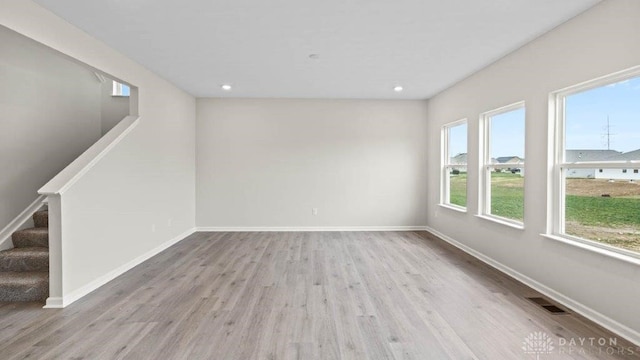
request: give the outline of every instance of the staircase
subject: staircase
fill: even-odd
[[[48,211],[44,210],[34,213],[33,218],[35,227],[17,231],[11,235],[14,248],[8,250],[0,251],[0,302],[27,302],[34,301],[43,302],[47,299],[49,292],[49,262],[48,239]]]

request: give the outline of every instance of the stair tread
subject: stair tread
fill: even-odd
[[[48,248],[40,247],[25,247],[21,248],[14,248],[6,250],[0,251],[0,258],[16,258],[31,257],[46,258],[49,256],[49,252]]]
[[[0,272],[0,286],[5,285],[32,285],[36,286],[41,284],[44,282],[48,283],[49,277],[49,272]]]
[[[21,247],[0,251],[0,272],[29,272],[48,271],[49,267],[49,253],[48,248],[40,247],[28,247],[20,248]]]
[[[48,242],[49,232],[47,227],[35,227],[33,228],[29,228],[17,231],[12,234],[12,241],[15,248],[36,247],[48,248]]]
[[[49,272],[0,272],[0,302],[45,301],[49,293]]]
[[[42,227],[35,227],[31,228],[28,228],[16,231],[15,233],[21,233],[25,234],[27,233],[40,234],[47,233],[48,235],[48,228]]]
[[[48,228],[48,210],[42,210],[34,213],[32,217],[33,218],[34,226],[40,228]]]

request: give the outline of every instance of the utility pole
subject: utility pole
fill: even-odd
[[[611,133],[610,120],[609,115],[607,115],[606,135],[607,140],[607,150],[610,150],[610,141],[611,135],[614,135]]]

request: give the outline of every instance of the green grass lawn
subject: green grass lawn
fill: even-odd
[[[524,212],[524,178],[518,174],[512,174],[509,172],[503,172],[499,173],[492,173],[491,194],[491,214],[515,220],[522,221]]]
[[[637,196],[615,197],[601,197],[597,195],[586,196],[578,195],[566,195],[566,233],[588,239],[635,251],[640,251],[640,200]],[[511,219],[522,221],[524,206],[524,178],[517,174],[503,173],[492,173],[491,202],[491,212],[495,215]],[[451,176],[450,195],[451,203],[466,207],[467,177],[465,173]]]
[[[575,221],[584,225],[613,227],[616,226],[633,226],[640,227],[640,199],[628,198],[617,198],[595,197],[567,195],[566,200],[566,217],[567,221]]]
[[[504,173],[492,173],[492,204],[491,208],[492,214],[503,217],[518,220],[523,220],[524,178],[518,174]],[[450,182],[450,203],[466,207],[467,199],[466,195],[467,185],[467,176],[465,172],[458,175],[451,175]]]
[[[450,203],[464,207],[468,206],[467,205],[467,173],[461,173],[457,175],[451,175],[450,182]]]

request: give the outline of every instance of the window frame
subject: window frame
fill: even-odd
[[[468,150],[469,126],[467,118],[463,118],[443,125],[441,129],[441,153],[440,190],[440,205],[452,209],[463,212],[467,212],[467,206],[461,206],[450,202],[450,181],[449,172],[455,167],[459,167],[463,166],[467,168],[467,175],[468,173]],[[462,125],[466,125],[466,138],[467,162],[464,164],[452,164],[449,154],[451,138],[450,137],[450,129]],[[468,182],[467,184],[466,190],[467,196],[467,204],[468,206]]]
[[[131,90],[131,86],[119,82],[115,80],[112,80],[112,96],[115,97],[130,97]],[[123,92],[123,87],[125,87],[129,88],[129,95],[125,95]]]
[[[573,169],[629,169],[640,169],[640,161],[631,160],[623,161],[602,161],[566,162],[565,157],[566,148],[565,143],[566,135],[565,100],[568,96],[609,85],[640,76],[640,66],[604,76],[552,92],[549,96],[549,108],[551,137],[552,155],[550,161],[551,177],[549,193],[551,199],[548,210],[549,217],[546,237],[589,249],[611,256],[618,257],[623,254],[623,259],[634,258],[634,264],[640,257],[640,253],[565,233],[566,205],[566,169]]]
[[[520,109],[524,109],[525,113],[525,133],[522,135],[525,142],[525,153],[526,151],[526,102],[523,100],[482,113],[479,118],[480,139],[479,178],[478,205],[478,217],[493,221],[508,226],[518,229],[524,229],[526,216],[524,207],[523,210],[523,220],[521,221],[496,215],[491,213],[491,169],[494,168],[506,169],[514,166],[511,164],[495,164],[491,163],[491,118],[497,115]],[[525,161],[518,165],[522,172],[526,174],[526,153],[525,155]],[[523,207],[526,202],[525,190],[523,192]]]

